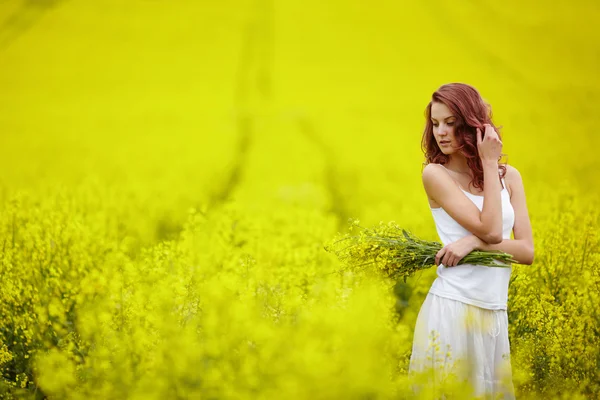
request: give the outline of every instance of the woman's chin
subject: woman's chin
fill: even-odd
[[[454,153],[455,153],[455,149],[447,148],[440,148],[441,152],[445,155],[450,155]]]

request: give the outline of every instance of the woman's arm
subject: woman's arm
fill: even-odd
[[[497,244],[489,244],[475,236],[475,249],[486,251],[489,250],[500,250],[513,255],[513,258],[522,264],[532,265],[534,258],[534,251],[532,229],[528,212],[523,182],[520,174],[517,169],[511,166],[507,166],[507,172],[505,180],[510,186],[511,190],[511,201],[515,214],[515,223],[513,229],[514,239],[507,239]]]
[[[436,265],[443,264],[449,267],[457,265],[463,257],[472,251],[477,250],[487,251],[492,250],[499,250],[511,254],[514,259],[521,264],[531,265],[534,260],[534,252],[532,231],[526,203],[524,189],[521,176],[517,170],[511,166],[507,166],[507,171],[505,182],[510,185],[511,191],[511,203],[515,212],[515,223],[513,229],[514,239],[506,239],[496,244],[490,244],[473,234],[464,237],[442,248],[436,255]]]
[[[473,235],[473,236],[478,242],[475,246],[475,250],[489,251],[492,250],[499,250],[512,255],[513,259],[515,260],[520,264],[532,265],[534,258],[534,253],[533,246],[527,240],[519,239],[504,239],[501,243],[492,245],[484,242],[480,239]]]

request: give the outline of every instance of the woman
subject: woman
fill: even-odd
[[[422,142],[426,158],[422,178],[438,234],[444,246],[436,255],[437,275],[421,308],[416,323],[410,369],[411,374],[434,367],[434,379],[441,379],[451,373],[467,379],[478,396],[497,396],[502,393],[505,398],[514,398],[511,375],[507,309],[508,286],[511,273],[511,267],[487,267],[457,263],[472,250],[501,250],[512,255],[520,264],[532,264],[534,256],[532,233],[521,176],[513,166],[499,164],[503,144],[491,118],[491,111],[476,89],[466,84],[453,83],[441,86],[434,94],[426,109],[427,120]],[[511,241],[511,229],[515,236]]]

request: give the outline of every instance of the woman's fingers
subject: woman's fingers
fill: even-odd
[[[442,259],[441,263],[445,266],[449,266],[451,260],[453,256],[449,251],[446,251],[443,258]]]
[[[447,267],[452,267],[457,265],[460,260],[456,254],[455,254],[446,247],[441,249],[436,253],[435,260],[435,265],[440,266],[438,265],[442,264]]]
[[[499,139],[498,135],[494,128],[493,128],[491,124],[484,124],[486,137],[489,137],[495,139]]]
[[[442,257],[443,257],[446,251],[446,249],[444,246],[443,248],[439,250],[436,254],[435,259],[435,265],[440,265]]]
[[[450,256],[447,262],[448,263],[443,265],[446,265],[447,267],[451,267],[455,266],[455,258],[454,256]]]
[[[492,160],[497,161],[501,157],[502,145],[499,136],[491,124],[484,124],[485,134],[480,143],[478,137],[478,151],[479,155],[482,160]]]

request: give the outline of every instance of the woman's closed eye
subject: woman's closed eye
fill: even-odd
[[[446,125],[451,126],[453,126],[455,122],[453,121],[451,122],[447,122]],[[435,127],[438,127],[439,124],[435,123],[433,123],[434,128]]]

